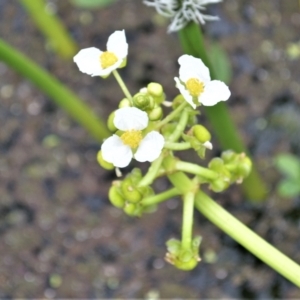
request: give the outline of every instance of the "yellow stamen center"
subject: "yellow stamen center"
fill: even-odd
[[[141,131],[137,130],[131,130],[124,132],[120,137],[124,144],[129,146],[132,148],[137,148],[139,145],[143,137]]]
[[[194,97],[199,97],[200,95],[204,90],[204,86],[203,82],[202,82],[195,78],[190,78],[186,83],[186,87],[190,94]]]
[[[105,69],[115,64],[117,61],[118,60],[115,54],[111,52],[107,51],[105,52],[103,52],[100,56],[100,63],[102,68]]]

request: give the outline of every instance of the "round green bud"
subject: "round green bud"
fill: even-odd
[[[115,125],[114,126],[115,111],[113,111],[109,116],[107,121],[107,125],[108,129],[112,132],[115,132],[117,129]]]
[[[223,178],[219,178],[211,182],[210,186],[209,187],[212,191],[217,192],[221,192],[227,189],[229,185],[229,182],[224,180]]]
[[[133,102],[134,106],[142,110],[147,110],[151,109],[154,105],[154,102],[148,94],[142,93],[137,93],[133,98]]]
[[[115,168],[113,164],[108,162],[103,159],[102,155],[102,151],[100,151],[102,150],[98,151],[97,156],[97,160],[101,167],[102,167],[107,170],[113,170]]]
[[[167,248],[170,253],[177,256],[179,254],[181,247],[181,242],[178,240],[173,238],[169,240],[166,243]]]
[[[208,165],[209,169],[213,170],[217,172],[222,172],[222,171],[224,168],[224,163],[222,159],[217,157],[218,158],[213,158],[209,163]]]
[[[243,157],[242,161],[239,162],[237,170],[237,174],[243,178],[247,177],[250,173],[252,168],[252,163],[250,159],[246,156],[244,157]]]
[[[110,201],[114,206],[119,208],[123,208],[125,204],[125,200],[122,196],[120,192],[119,188],[113,185],[110,189],[108,195]]]
[[[197,139],[199,142],[204,143],[211,140],[211,135],[209,131],[203,126],[198,124],[198,125],[193,126],[192,129],[193,134]]]
[[[134,216],[136,215],[136,211],[137,207],[136,204],[132,203],[126,203],[124,208],[124,212],[128,215],[130,216]]]
[[[137,168],[135,168],[131,171],[130,175],[127,176],[133,181],[131,182],[138,183],[142,178],[142,174],[141,169]]]
[[[156,121],[161,119],[163,115],[163,111],[161,107],[159,106],[157,107],[156,107],[149,112],[148,111],[148,116],[150,121]]]
[[[161,84],[152,82],[153,83],[148,84],[147,89],[147,90],[150,95],[154,97],[154,99],[157,104],[160,104],[164,101],[165,97],[163,92],[163,88]]]
[[[119,104],[119,108],[128,107],[132,106],[131,105],[130,101],[126,98],[125,98],[121,100]]]
[[[139,202],[142,198],[142,194],[134,187],[133,188],[132,181],[128,178],[126,178],[121,184],[121,188],[124,198],[130,202],[135,203]]]
[[[152,96],[159,97],[163,95],[163,88],[161,84],[153,82],[152,82],[147,85],[147,90]]]
[[[234,161],[237,156],[235,152],[231,150],[227,150],[227,151],[222,152],[221,158],[224,160],[225,164],[228,163],[230,163]]]

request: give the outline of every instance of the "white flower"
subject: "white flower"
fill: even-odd
[[[104,160],[111,163],[116,167],[122,168],[128,166],[133,156],[138,162],[143,162],[147,161],[151,162],[158,158],[164,145],[164,137],[159,133],[155,131],[149,132],[144,138],[141,131],[148,126],[148,121],[149,121],[147,113],[134,107],[124,107],[115,111],[114,124],[118,129],[125,132],[119,137],[118,135],[114,135],[105,140],[101,147],[102,155]]]
[[[128,53],[128,45],[126,41],[125,31],[124,30],[120,31],[116,31],[108,37],[107,47],[107,51],[104,52],[94,47],[84,49],[80,50],[78,54],[73,58],[74,61],[77,65],[80,71],[89,75],[94,76],[107,76],[114,70],[120,67],[125,66],[126,62],[126,58]]]
[[[218,80],[211,80],[208,68],[204,64],[201,59],[194,57],[190,55],[182,55],[178,60],[180,65],[179,74],[179,78],[175,77],[176,86],[180,91],[180,92],[187,102],[195,109],[197,105],[201,104],[205,106],[212,106],[216,104],[221,101],[226,101],[230,96],[230,92],[228,87],[222,82]]]
[[[206,15],[202,11],[206,11],[206,5],[213,3],[217,3],[223,0],[181,0],[183,1],[175,0],[144,0],[144,4],[150,6],[155,7],[158,13],[164,16],[172,19],[169,27],[168,28],[168,32],[174,32],[179,30],[183,28],[191,21],[192,21],[198,24],[205,24],[205,21],[218,20],[219,18],[215,16]]]

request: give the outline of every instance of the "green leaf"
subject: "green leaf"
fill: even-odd
[[[72,3],[76,6],[83,8],[91,9],[93,8],[104,7],[109,5],[117,1],[115,0],[71,0]]]
[[[232,76],[232,71],[230,62],[227,53],[223,50],[219,44],[215,43],[214,43],[210,45],[210,50],[209,48],[208,55],[209,57],[214,70],[215,70],[216,79],[220,80],[228,84],[230,83]]]
[[[286,197],[295,197],[299,195],[300,193],[300,181],[288,180],[284,180],[280,182],[278,188],[278,192],[281,196]]]
[[[300,162],[299,158],[291,154],[281,154],[276,157],[274,161],[275,165],[280,172],[289,177],[300,181]]]

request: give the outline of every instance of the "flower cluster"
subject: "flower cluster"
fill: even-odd
[[[218,17],[209,15],[202,13],[206,10],[205,6],[209,4],[221,2],[223,0],[181,0],[183,1],[175,0],[144,0],[143,2],[148,6],[155,7],[158,13],[166,17],[171,18],[171,23],[168,28],[168,32],[174,32],[179,30],[183,28],[191,21],[192,21],[198,24],[205,24],[206,21],[216,20],[220,19]]]
[[[162,134],[154,130],[148,132],[149,119],[152,121],[158,120],[162,115],[161,103],[164,101],[162,87],[156,83],[151,83],[148,89],[142,89],[132,100],[131,104],[128,98],[125,106],[115,111],[113,115],[112,126],[117,132],[103,142],[101,149],[101,156],[103,160],[116,167],[122,168],[128,166],[133,157],[140,162],[152,162],[159,157],[164,146],[165,139]],[[201,59],[193,57],[189,55],[182,55],[178,60],[180,66],[179,71],[179,78],[175,77],[176,86],[185,100],[194,110],[198,105],[212,106],[229,98],[230,92],[227,86],[222,82],[215,80],[211,81],[209,70],[203,63]],[[104,52],[94,47],[81,50],[73,59],[81,72],[86,73],[92,76],[97,76],[107,77],[110,73],[123,66],[126,62],[128,51],[128,46],[124,30],[114,32],[109,38],[107,44],[107,51]],[[175,4],[165,3],[165,9],[166,13],[175,8]],[[202,144],[207,148],[212,148],[212,144],[208,141]]]
[[[179,66],[179,76],[174,78],[176,86],[180,93],[172,102],[167,101],[162,85],[154,82],[150,83],[132,96],[116,70],[126,65],[128,48],[124,31],[117,31],[110,36],[107,43],[107,51],[91,48],[81,50],[74,58],[79,70],[92,76],[108,77],[112,72],[126,96],[119,103],[119,107],[108,116],[107,127],[113,134],[102,143],[101,149],[97,155],[97,160],[102,167],[110,170],[115,168],[118,178],[122,175],[119,168],[127,167],[133,158],[140,162],[150,162],[151,164],[145,176],[140,169],[135,168],[123,178],[113,181],[108,193],[108,197],[112,205],[123,210],[128,216],[140,216],[144,213],[155,211],[158,203],[178,195],[183,196],[183,221],[182,240],[172,239],[167,242],[168,251],[165,257],[166,261],[183,270],[191,270],[200,262],[199,251],[201,237],[192,237],[192,224],[194,204],[200,194],[200,185],[207,184],[209,189],[215,192],[221,192],[228,188],[233,182],[241,183],[251,170],[251,161],[244,153],[238,154],[231,151],[224,152],[220,158],[213,158],[209,163],[207,168],[188,162],[183,161],[175,155],[175,151],[192,149],[201,159],[205,158],[206,151],[212,149],[211,136],[208,130],[198,122],[196,109],[201,105],[212,106],[221,101],[226,101],[230,96],[229,88],[221,81],[211,79],[209,70],[200,59],[189,55],[182,55],[178,60]],[[157,195],[151,186],[155,179],[166,175],[174,187]],[[156,1],[165,4],[160,8],[166,16],[179,9],[177,1],[162,1]],[[189,3],[199,8],[196,4],[209,2],[209,1],[182,1],[183,6]],[[171,111],[168,115],[164,116],[163,106],[168,107]],[[193,175],[193,179],[184,174],[186,172]]]

